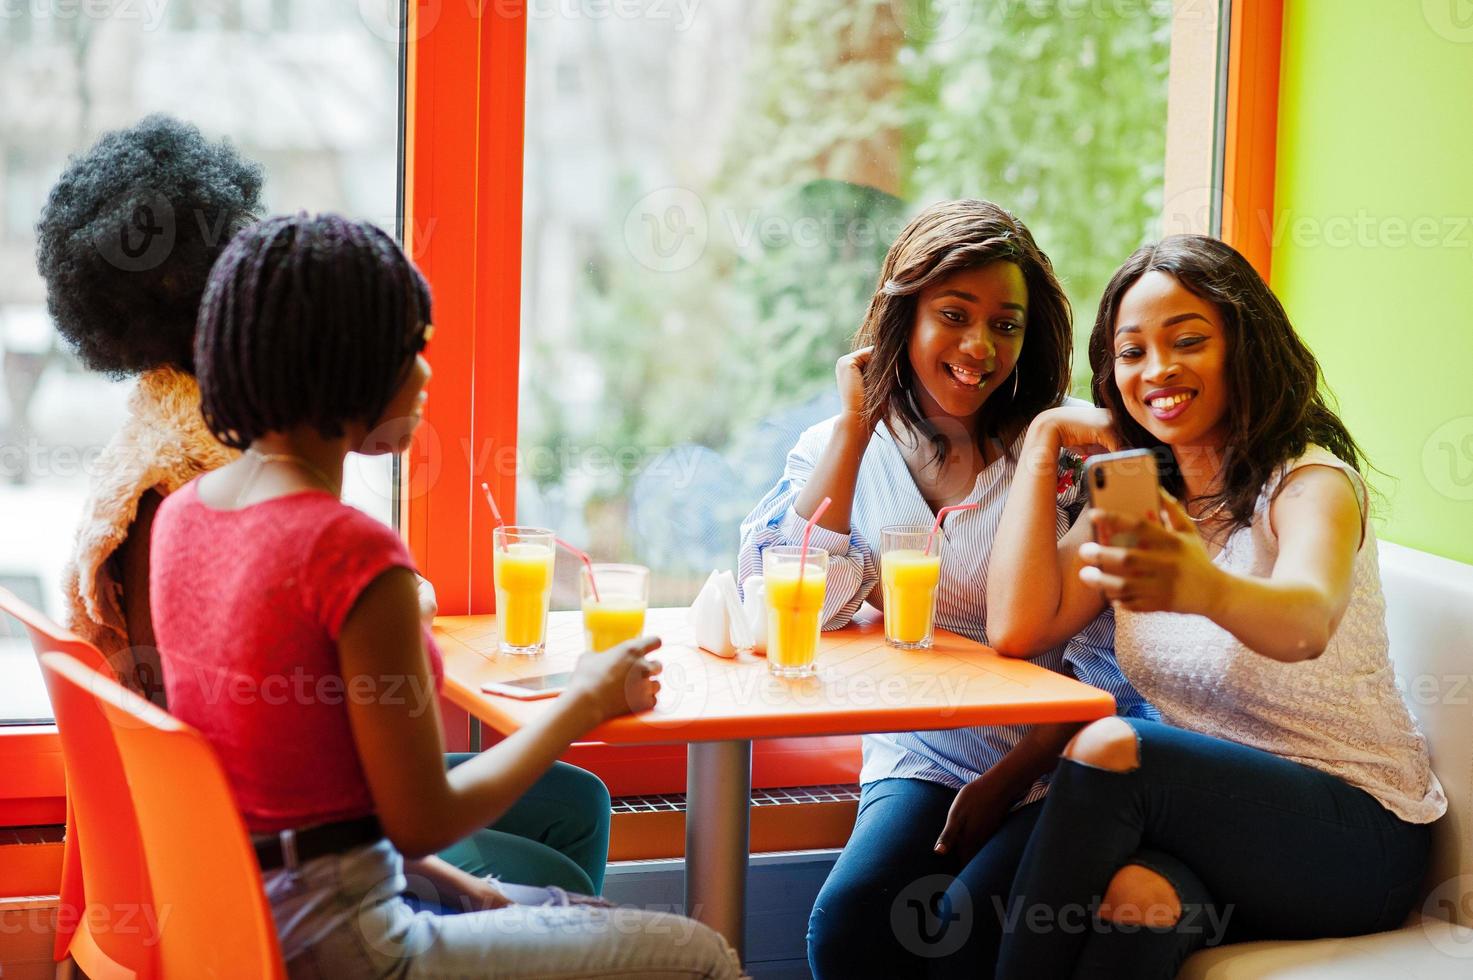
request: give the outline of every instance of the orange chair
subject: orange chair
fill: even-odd
[[[116,800],[128,792],[106,723],[92,711],[74,719],[51,690],[51,698],[61,740],[68,784],[66,830],[54,959],[62,963],[69,955],[88,976],[97,980],[152,976],[153,951],[143,945],[140,934],[117,920],[144,907],[150,898],[142,852],[130,807],[115,813]],[[93,645],[60,626],[4,589],[0,589],[0,610],[21,621],[38,656],[51,652],[65,653],[110,678],[114,676],[101,652]]]
[[[88,713],[108,730],[131,796],[114,804],[135,813],[155,909],[159,910],[156,951],[160,978],[280,980],[286,973],[253,849],[217,755],[198,732],[120,685],[63,653],[46,653],[40,659],[54,700],[68,705],[70,715]]]

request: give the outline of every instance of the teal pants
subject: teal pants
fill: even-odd
[[[492,875],[509,883],[539,886],[555,885],[573,893],[600,895],[607,861],[610,824],[610,795],[598,776],[572,765],[556,762],[498,821],[438,853],[441,858],[463,871],[481,877]],[[474,757],[474,753],[451,753],[445,757],[449,769]]]

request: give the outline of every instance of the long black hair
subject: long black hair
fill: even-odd
[[[1146,272],[1161,271],[1173,276],[1185,289],[1216,306],[1224,323],[1227,344],[1228,436],[1219,491],[1199,502],[1226,510],[1236,527],[1249,525],[1262,489],[1280,466],[1301,456],[1310,445],[1321,445],[1360,473],[1366,458],[1321,391],[1319,363],[1293,327],[1280,301],[1247,259],[1226,243],[1205,236],[1181,235],[1143,246],[1131,255],[1106,286],[1088,346],[1093,375],[1092,388],[1095,404],[1111,410],[1126,447],[1156,449],[1164,488],[1183,498],[1186,484],[1169,450],[1126,412],[1114,375],[1114,335],[1121,298]]]
[[[373,225],[329,214],[313,217],[303,214],[269,219],[238,234],[212,270],[199,312],[195,356],[205,422],[223,444],[242,449],[265,433],[308,424],[329,439],[341,435],[348,424],[377,422],[408,374],[417,353],[424,347],[431,318],[430,292],[422,276],[389,235]]]

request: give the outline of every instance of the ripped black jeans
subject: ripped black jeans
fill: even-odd
[[[1040,818],[1026,848],[1008,902],[997,976],[1003,978],[1126,977],[1171,979],[1191,951],[1221,942],[1277,938],[1303,939],[1372,933],[1401,926],[1415,900],[1427,865],[1430,826],[1402,821],[1372,796],[1334,776],[1263,751],[1156,722],[1122,719],[1137,732],[1139,767],[1122,773],[1061,758]],[[1098,919],[1097,906],[1116,870],[1132,863],[1155,870],[1174,886],[1183,908],[1176,926],[1159,928],[1115,924]]]

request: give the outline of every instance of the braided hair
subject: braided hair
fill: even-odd
[[[273,217],[238,234],[213,267],[199,311],[194,357],[201,389],[203,414],[210,431],[224,444],[242,450],[264,434],[308,424],[326,438],[340,437],[348,424],[377,422],[403,383],[426,340],[432,306],[426,281],[390,236],[372,224],[330,214],[310,215]]]

